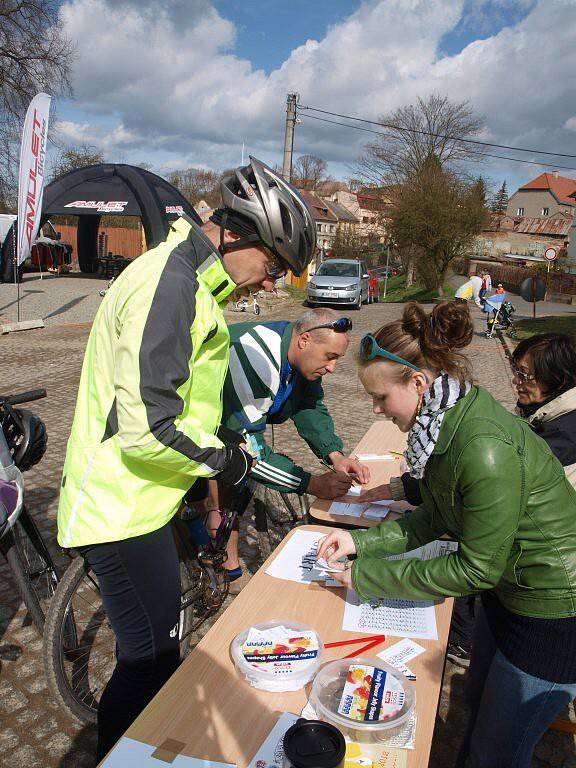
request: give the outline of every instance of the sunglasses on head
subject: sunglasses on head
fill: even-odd
[[[422,370],[412,363],[386,350],[379,346],[374,336],[370,334],[366,334],[362,339],[360,343],[360,356],[362,360],[367,362],[372,360],[377,357],[381,357],[385,359],[411,368],[416,371]]]
[[[315,326],[306,330],[305,332],[310,332],[314,330],[321,329],[330,329],[337,333],[344,333],[348,332],[352,330],[352,322],[350,318],[346,317],[343,317],[338,319],[331,322]]]

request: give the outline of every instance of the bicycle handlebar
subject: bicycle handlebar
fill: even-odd
[[[4,396],[0,395],[0,406],[3,402],[11,405],[16,405],[34,401],[47,397],[46,389],[41,389],[28,391],[13,395]]]

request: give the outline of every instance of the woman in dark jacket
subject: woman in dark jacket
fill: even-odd
[[[478,617],[469,676],[471,718],[457,766],[469,768],[528,768],[535,745],[561,709],[576,696],[576,493],[546,443],[534,434],[527,423],[506,411],[484,389],[472,385],[469,362],[459,351],[472,340],[473,328],[466,305],[447,301],[435,307],[429,317],[417,304],[407,304],[402,319],[389,324],[362,340],[360,377],[367,392],[372,396],[374,413],[387,415],[409,437],[406,458],[411,476],[419,479],[423,503],[408,516],[364,531],[334,531],[320,543],[318,555],[335,568],[341,555],[358,555],[351,568],[335,576],[355,589],[362,599],[384,596],[412,599],[433,599],[481,592],[484,611]],[[387,555],[405,553],[446,534],[459,541],[458,552],[425,561],[414,558],[388,561]]]
[[[512,354],[513,381],[518,394],[517,413],[528,420],[533,430],[546,441],[554,455],[559,459],[571,484],[576,487],[576,345],[573,338],[563,334],[549,333],[534,336],[519,343]]]

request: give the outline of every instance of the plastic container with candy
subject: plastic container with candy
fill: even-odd
[[[288,620],[276,620],[253,625],[236,636],[231,645],[231,654],[237,670],[253,687],[272,692],[299,690],[312,680],[319,668],[323,649],[322,641],[313,629],[300,623]]]
[[[385,741],[401,731],[411,718],[415,707],[415,688],[397,669],[379,659],[360,657],[335,661],[324,666],[315,677],[310,697],[310,703],[319,719],[334,724],[350,741],[363,742],[374,742]]]

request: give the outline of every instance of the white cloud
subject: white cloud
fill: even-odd
[[[471,0],[367,0],[352,16],[330,28],[322,41],[310,40],[294,50],[281,67],[267,75],[234,54],[235,28],[206,0],[170,0],[139,3],[113,0],[69,0],[61,8],[62,17],[78,48],[74,87],[83,115],[80,124],[63,126],[68,137],[108,149],[137,150],[139,160],[160,156],[166,164],[201,163],[215,168],[237,163],[242,140],[251,152],[273,161],[280,161],[286,92],[297,90],[303,103],[374,118],[435,90],[457,100],[469,98],[473,107],[487,118],[487,135],[500,143],[576,149],[573,75],[576,57],[572,31],[576,23],[576,3],[540,0],[522,21],[485,40],[477,40],[453,57],[439,55],[440,41],[459,25],[470,11]],[[312,151],[334,162],[352,162],[369,135],[306,120],[297,128],[296,152]],[[489,4],[507,11],[512,5],[530,7],[535,0],[494,0]],[[100,115],[119,124],[111,132],[97,128]],[[485,12],[486,1],[476,0],[478,13]]]

